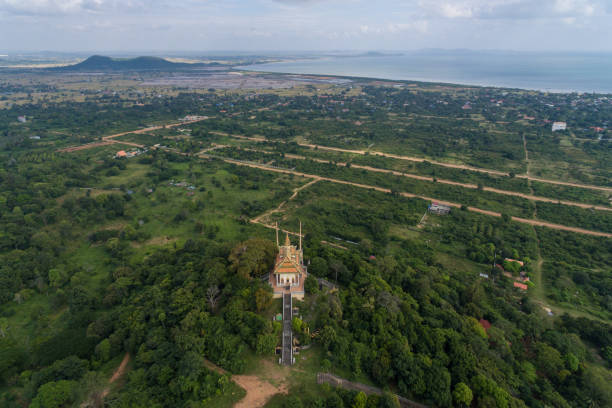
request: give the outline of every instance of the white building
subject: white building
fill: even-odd
[[[553,122],[552,126],[552,130],[553,132],[558,131],[562,131],[567,129],[567,126],[566,122]]]

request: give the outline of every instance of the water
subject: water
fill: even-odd
[[[246,66],[240,68],[248,70],[284,73],[351,76],[399,80],[407,80],[528,89],[555,92],[585,92],[612,93],[612,54],[548,54],[501,52],[413,52],[400,55],[343,57],[325,57]]]

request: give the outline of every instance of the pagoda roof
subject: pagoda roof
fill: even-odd
[[[298,273],[302,272],[302,267],[294,260],[290,258],[285,258],[278,256],[276,264],[273,273],[287,273],[298,272]]]

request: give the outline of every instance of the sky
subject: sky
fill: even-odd
[[[92,52],[106,50],[120,52],[147,51],[194,51],[198,52],[231,51],[261,52],[359,50],[397,51],[430,48],[457,49],[492,49],[524,51],[612,51],[612,0],[253,0],[0,0],[0,54],[21,51],[39,51]]]

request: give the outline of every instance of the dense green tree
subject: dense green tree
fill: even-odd
[[[473,395],[471,390],[464,382],[460,382],[455,385],[453,392],[453,399],[458,406],[470,407],[473,397]]]
[[[232,251],[229,257],[230,268],[240,276],[244,278],[260,277],[269,272],[273,264],[276,251],[276,247],[271,241],[257,238],[253,238],[237,245]]]
[[[65,406],[69,403],[73,401],[75,390],[77,383],[73,381],[63,380],[55,382],[48,382],[40,387],[36,396],[28,407],[33,408],[60,408]]]

